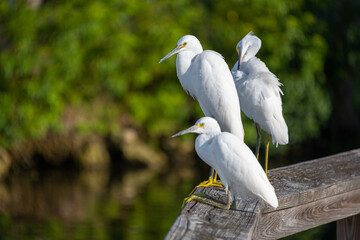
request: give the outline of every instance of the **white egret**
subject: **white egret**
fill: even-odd
[[[213,117],[218,121],[221,128],[224,131],[232,133],[242,140],[244,137],[244,132],[241,120],[240,109],[237,92],[235,86],[231,73],[228,66],[221,55],[215,51],[207,50],[203,51],[202,45],[196,37],[191,35],[186,35],[179,39],[177,45],[173,50],[160,60],[160,63],[171,56],[177,53],[176,63],[177,75],[181,84],[185,91],[189,93],[193,98],[197,99],[205,116]],[[210,176],[209,180],[198,186],[207,186],[211,185],[218,186],[222,184],[216,184],[216,173],[214,177]]]
[[[219,125],[215,119],[208,117],[202,117],[193,126],[172,136],[173,137],[179,136],[188,133],[195,133],[199,134],[195,142],[195,148],[197,153],[201,159],[217,171],[223,183],[227,197],[227,202],[224,204],[218,202],[195,194],[189,197],[187,201],[194,200],[206,203],[224,209],[230,209],[231,203],[238,195],[240,198],[251,197],[262,199],[274,208],[278,208],[278,201],[273,187],[270,183],[263,169],[257,160],[254,154],[244,142],[233,134],[226,132],[221,132]]]
[[[281,96],[283,93],[280,88],[281,84],[276,76],[272,73],[269,70],[261,60],[255,56],[261,47],[261,40],[251,32],[250,32],[237,44],[236,49],[239,55],[239,59],[235,64],[231,72],[236,86],[242,111],[244,112],[246,116],[253,120],[255,123],[257,134],[256,156],[259,158],[260,136],[259,127],[266,132],[266,145],[265,168],[265,172],[267,175],[268,163],[269,141],[269,135],[271,135],[273,144],[279,145],[284,145],[288,143],[288,129],[282,113],[282,105]]]

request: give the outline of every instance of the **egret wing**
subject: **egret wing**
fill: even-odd
[[[269,203],[269,204],[277,208],[277,200],[274,189],[270,183],[264,171],[252,152],[247,146],[246,144],[239,140],[234,135],[223,133],[214,139],[213,149],[219,149],[213,153],[217,160],[217,167],[213,167],[218,171],[221,179],[228,183],[230,190],[236,195],[240,195],[241,197],[248,196],[258,197]]]
[[[196,63],[196,68],[191,67],[189,74],[191,74],[202,80],[197,85],[195,95],[198,100],[203,111],[206,115],[214,118],[218,121],[221,128],[224,131],[231,132],[243,140],[244,133],[240,115],[240,107],[236,90],[230,71],[226,63],[219,53],[211,51],[205,51],[201,54],[197,55],[193,63]]]
[[[241,64],[240,71],[244,74],[236,74],[233,69],[233,75],[238,93],[241,108],[246,115],[260,125],[261,128],[272,136],[273,143],[287,144],[288,140],[288,129],[282,114],[282,108],[281,95],[283,94],[280,88],[281,84],[275,75],[271,73],[263,62],[255,57],[250,60]]]

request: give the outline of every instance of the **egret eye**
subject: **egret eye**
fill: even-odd
[[[185,42],[183,43],[178,45],[178,48],[182,48],[186,46],[187,44],[187,42]]]
[[[236,48],[238,55],[240,51],[240,47],[236,47]]]
[[[200,122],[199,127],[204,127],[205,123],[201,123]]]

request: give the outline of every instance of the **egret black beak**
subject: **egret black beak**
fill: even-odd
[[[173,135],[172,137],[175,137],[189,133],[196,133],[198,129],[199,128],[200,128],[204,127],[204,123],[198,123],[200,124],[196,124],[190,127],[189,128],[179,132]]]
[[[238,68],[236,69],[240,70],[240,65],[243,59],[243,56],[244,52],[242,47],[238,53],[238,59],[239,57],[238,64]]]
[[[182,44],[175,47],[175,48],[164,57],[158,62],[160,63],[162,62],[171,56],[175,54],[176,54],[181,51],[181,49],[185,46]]]
[[[189,128],[181,131],[173,135],[172,137],[175,137],[180,136],[185,134],[194,132],[198,127],[197,125],[194,125]]]

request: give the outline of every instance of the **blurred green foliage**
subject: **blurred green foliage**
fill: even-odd
[[[305,0],[285,1],[248,0],[240,1],[120,1],[116,0],[96,1],[77,0],[73,1],[49,1],[35,8],[22,1],[1,1],[0,6],[0,107],[0,144],[8,146],[25,139],[40,138],[49,130],[64,132],[64,112],[71,107],[79,115],[85,116],[85,120],[77,122],[75,128],[79,131],[94,131],[101,134],[108,134],[119,130],[118,118],[123,114],[130,115],[133,123],[145,131],[151,141],[162,135],[168,136],[181,128],[189,125],[202,114],[197,103],[184,93],[176,76],[174,57],[159,65],[158,61],[173,48],[180,37],[186,34],[196,35],[206,49],[212,49],[222,53],[231,68],[236,60],[235,44],[252,29],[262,40],[262,48],[258,55],[279,78],[283,84],[283,96],[284,114],[290,130],[290,142],[299,142],[310,136],[316,136],[319,132],[319,126],[328,119],[331,109],[329,95],[325,89],[324,60],[328,50],[326,40],[317,32],[321,23],[312,12],[307,11]],[[255,133],[252,122],[243,117],[245,123],[246,141],[255,144]]]
[[[283,112],[289,128],[290,143],[301,143],[328,132],[323,139],[336,141],[331,148],[341,141],[349,141],[356,146],[355,137],[360,141],[360,113],[360,84],[359,75],[360,55],[359,0],[308,1],[304,0],[285,1],[249,0],[211,1],[197,0],[160,1],[86,0],[47,0],[35,7],[22,0],[6,0],[0,3],[0,145],[10,148],[15,144],[25,140],[41,138],[49,131],[65,132],[71,130],[79,134],[94,133],[102,135],[115,135],[121,131],[121,124],[130,124],[141,130],[146,141],[154,145],[193,123],[202,113],[197,103],[183,91],[176,76],[175,56],[158,65],[159,60],[173,48],[180,37],[186,34],[196,35],[206,49],[212,49],[221,53],[231,68],[237,59],[235,48],[237,42],[251,30],[262,39],[262,47],[258,55],[283,84]],[[29,236],[49,236],[53,239],[65,239],[68,231],[77,239],[96,237],[100,239],[121,238],[160,238],[164,236],[178,213],[177,207],[190,188],[180,190],[155,181],[135,202],[127,218],[123,219],[117,215],[121,206],[108,202],[98,206],[102,211],[97,217],[79,224],[70,229],[58,220],[48,220],[46,226],[39,227],[20,223],[6,214],[0,216],[0,233],[19,239],[18,235]],[[253,123],[243,116],[247,144],[255,145],[256,134]],[[306,239],[321,238],[318,228],[292,238]],[[344,130],[338,126],[347,126],[348,132],[340,137]]]

